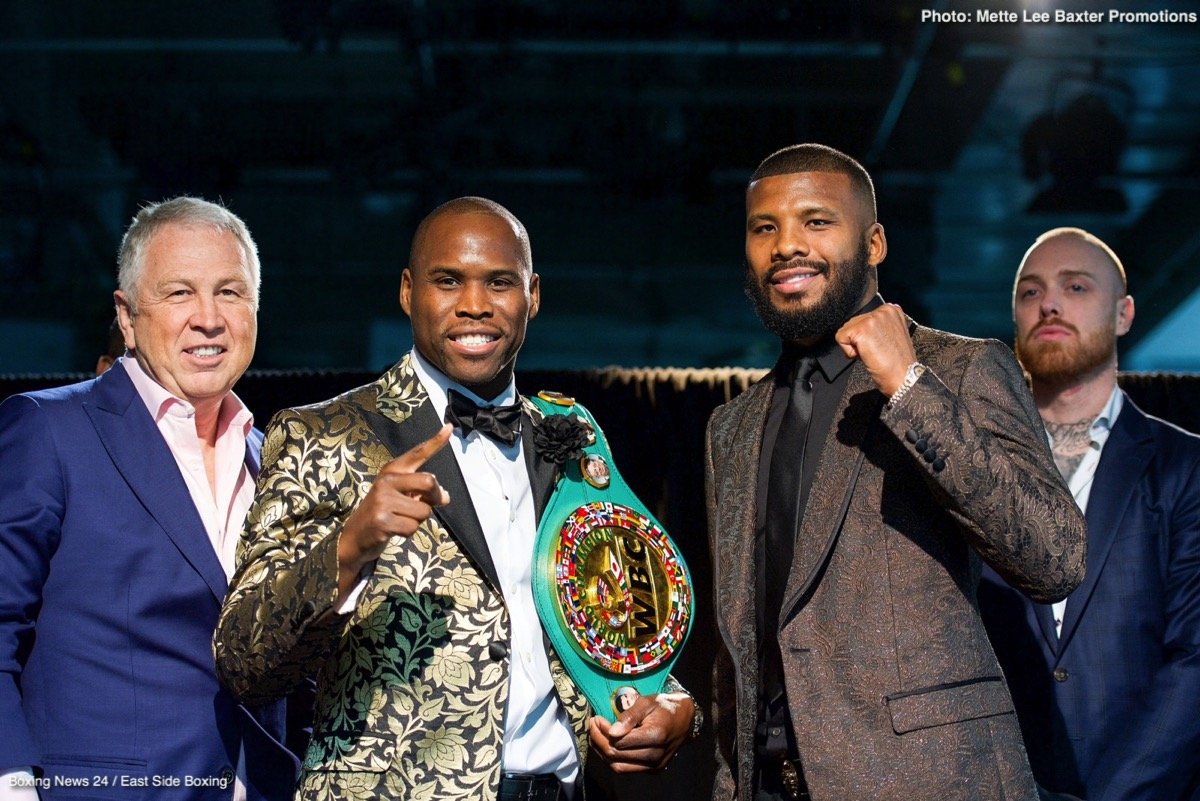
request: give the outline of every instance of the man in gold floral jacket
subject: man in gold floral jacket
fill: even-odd
[[[512,371],[529,322],[537,313],[540,295],[525,228],[508,210],[483,198],[459,198],[435,209],[418,227],[400,289],[400,303],[412,321],[414,349],[377,381],[326,402],[279,413],[266,431],[261,477],[239,552],[239,564],[213,641],[219,675],[244,702],[278,698],[315,673],[318,687],[312,740],[305,757],[297,797],[317,799],[455,799],[547,801],[577,797],[588,743],[619,773],[663,768],[692,731],[695,705],[680,691],[642,697],[613,724],[594,716],[543,635],[532,601],[530,574],[534,536],[559,468],[537,451],[538,410],[516,392]]]

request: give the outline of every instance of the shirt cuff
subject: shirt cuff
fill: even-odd
[[[36,781],[31,767],[19,767],[0,774],[0,801],[38,801],[39,797],[36,788]]]
[[[337,607],[336,612],[343,615],[351,613],[355,609],[358,599],[367,583],[367,576],[362,576],[343,601]]]

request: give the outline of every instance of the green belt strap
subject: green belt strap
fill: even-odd
[[[660,693],[688,635],[694,615],[694,596],[687,566],[672,540],[624,481],[614,465],[604,434],[586,409],[570,399],[548,392],[531,399],[545,415],[571,415],[591,429],[590,442],[582,448],[583,458],[568,460],[540,521],[535,548],[532,581],[534,600],[542,625],[569,675],[586,697],[596,713],[612,721],[640,694]]]

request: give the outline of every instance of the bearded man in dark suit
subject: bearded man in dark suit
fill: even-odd
[[[1082,580],[1084,565],[1084,523],[1052,461],[1032,398],[1010,349],[998,342],[964,338],[923,327],[877,296],[877,268],[888,250],[869,175],[854,159],[822,145],[798,145],[769,156],[747,186],[746,288],[764,324],[783,341],[783,354],[769,376],[712,414],[707,441],[707,494],[720,646],[714,680],[718,767],[713,798],[909,801],[978,801],[1037,798],[1009,692],[980,620],[975,597],[982,559],[1035,600],[1060,599]]]
[[[1088,564],[1086,580],[1067,598],[1053,605],[1030,602],[989,571],[984,572],[980,608],[1010,685],[1036,779],[1042,786],[1097,801],[1200,801],[1200,729],[1195,702],[1200,696],[1200,438],[1143,412],[1117,385],[1117,342],[1134,324],[1134,298],[1128,294],[1124,265],[1108,245],[1083,229],[1058,227],[1038,237],[1019,266],[1013,294],[1016,352],[1026,371],[1059,468],[1088,522]]]

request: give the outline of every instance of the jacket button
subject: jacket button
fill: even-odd
[[[944,468],[946,463],[944,459],[938,456],[931,464],[932,469],[936,472],[941,472]]]
[[[920,438],[918,432],[914,429],[909,429],[905,435],[906,440],[911,444],[915,444],[918,440]]]
[[[934,462],[938,457],[936,449],[930,447],[921,454],[923,459],[927,462],[930,463]]]
[[[219,778],[223,785],[227,787],[231,785],[234,779],[235,773],[231,767],[226,766],[220,771]]]
[[[924,453],[928,450],[929,446],[927,440],[923,438],[917,440],[913,443],[915,450],[919,453]]]
[[[508,647],[503,641],[494,641],[488,645],[488,654],[493,661],[499,661],[505,658],[508,654]]]
[[[1054,679],[1058,682],[1062,683],[1067,681],[1069,677],[1069,672],[1064,668],[1055,668],[1053,673]]]

